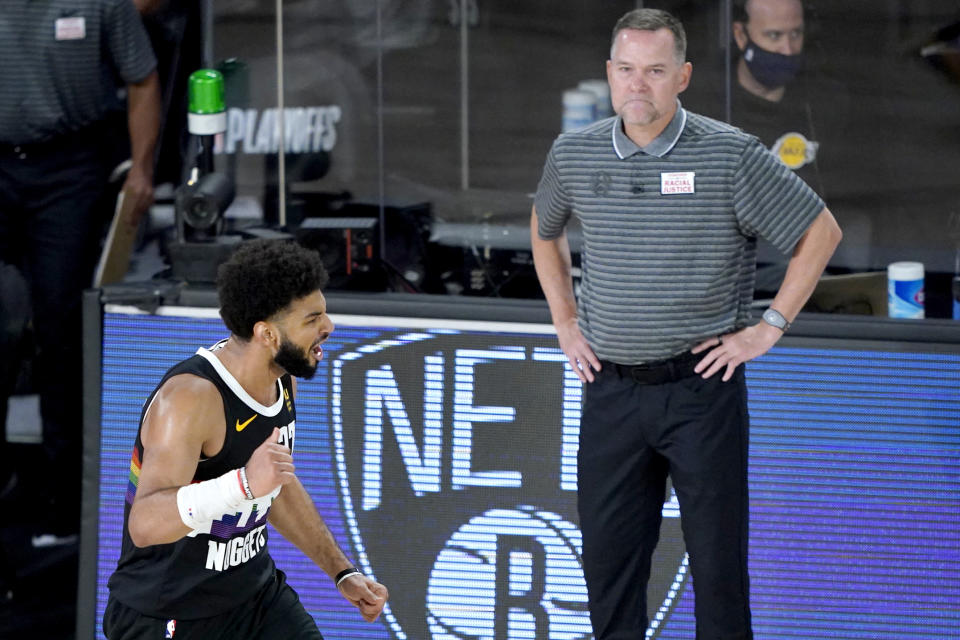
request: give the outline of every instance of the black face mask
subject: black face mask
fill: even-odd
[[[803,54],[791,55],[786,55],[765,50],[761,48],[748,37],[747,45],[743,52],[743,57],[750,72],[759,83],[770,89],[784,86],[792,80],[802,68],[803,62]]]

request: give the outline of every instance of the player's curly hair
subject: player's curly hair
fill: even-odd
[[[242,243],[229,259],[218,268],[217,287],[220,305],[220,315],[228,329],[240,339],[249,340],[253,334],[253,328],[256,322],[269,319],[296,300],[323,288],[327,284],[328,275],[318,252],[303,247],[293,242],[257,239]]]

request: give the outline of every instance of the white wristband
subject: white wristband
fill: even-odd
[[[239,469],[234,469],[217,478],[181,487],[177,493],[177,504],[181,519],[185,525],[195,530],[225,515],[233,515],[245,500],[245,492]]]
[[[245,467],[241,467],[237,470],[241,482],[245,498],[245,499],[250,500],[256,499],[250,487],[248,479],[246,473]]]

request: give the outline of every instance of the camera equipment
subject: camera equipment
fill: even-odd
[[[177,229],[177,238],[179,242],[192,241],[197,242],[210,241],[223,231],[223,214],[235,197],[235,185],[232,179],[222,173],[209,173],[189,181],[177,190],[175,206]]]
[[[216,70],[202,69],[190,74],[189,85],[188,129],[199,146],[189,180],[177,189],[175,200],[176,238],[168,247],[172,276],[190,282],[214,283],[218,266],[228,258],[243,239],[238,235],[221,235],[224,227],[223,215],[235,197],[235,184],[230,176],[214,171],[213,145],[214,135],[226,131],[226,117],[223,76]]]

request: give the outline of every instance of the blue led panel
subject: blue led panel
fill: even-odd
[[[337,540],[352,559],[391,588],[391,601],[380,621],[369,625],[338,594],[324,574],[273,531],[270,550],[327,639],[460,640],[591,639],[580,557],[581,541],[575,506],[581,387],[548,329],[540,325],[497,325],[353,317],[339,322],[315,378],[298,386],[297,472]],[[757,640],[867,639],[946,639],[960,636],[960,354],[842,348],[825,339],[812,347],[778,347],[747,367],[751,417],[751,584]],[[124,491],[141,405],[169,366],[227,335],[218,319],[106,313],[104,322],[97,619],[105,608],[106,582],[118,557]],[[693,639],[693,591],[675,497],[668,495],[649,591],[650,638]]]

